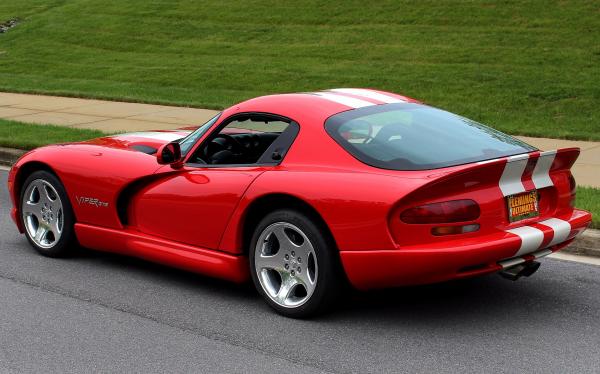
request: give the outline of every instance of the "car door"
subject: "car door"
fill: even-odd
[[[134,202],[132,211],[134,215],[132,221],[140,232],[203,248],[216,249],[230,216],[234,210],[243,194],[254,179],[264,171],[264,167],[200,168],[192,166],[185,166],[184,170],[168,175],[149,185],[138,194]]]
[[[190,152],[182,169],[174,170],[168,165],[159,170],[156,180],[143,188],[135,195],[130,212],[130,221],[140,232],[206,249],[217,249],[222,235],[231,216],[247,188],[263,171],[277,169],[299,130],[298,124],[288,119],[284,128],[278,123],[277,132],[268,131],[270,122],[275,127],[275,121],[265,121],[273,118],[280,122],[282,117],[262,114],[250,114],[236,115],[226,120],[197,147]],[[255,138],[263,136],[270,144],[263,144],[264,150],[257,154],[257,150],[248,151],[249,157],[235,157],[226,159],[226,163],[218,163],[222,158],[212,158],[205,151],[218,147],[211,144],[223,134],[227,134],[226,140],[232,136],[239,137],[240,141],[247,138],[253,140],[252,144],[257,143]],[[240,126],[240,118],[244,119],[243,123],[258,118],[261,124],[262,132],[249,125]],[[201,157],[212,160],[210,164],[205,164]],[[242,163],[230,163],[232,160],[242,160]],[[213,152],[224,152],[221,148]]]

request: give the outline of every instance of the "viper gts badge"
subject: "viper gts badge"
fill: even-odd
[[[76,196],[76,200],[78,201],[79,205],[87,204],[90,205],[97,207],[108,207],[109,204],[96,198],[86,197],[80,197]]]

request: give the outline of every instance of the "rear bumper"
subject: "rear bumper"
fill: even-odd
[[[486,236],[476,243],[461,244],[458,240],[452,241],[450,245],[430,247],[401,247],[391,250],[356,251],[341,251],[340,255],[344,269],[351,284],[358,289],[368,289],[432,283],[475,276],[494,272],[556,252],[570,244],[574,237],[585,230],[591,222],[591,213],[575,209],[572,215],[548,220],[548,226],[537,224],[524,230],[525,234],[515,230],[508,231]],[[541,237],[541,242],[536,240]]]

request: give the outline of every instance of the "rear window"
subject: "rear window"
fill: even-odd
[[[397,170],[421,170],[441,168],[529,152],[537,149],[517,139],[469,119],[445,111],[420,104],[398,103],[366,107],[340,113],[329,118],[325,123],[326,131],[347,151],[359,160],[374,167]]]

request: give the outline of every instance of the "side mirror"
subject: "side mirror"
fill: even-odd
[[[162,165],[172,165],[182,161],[181,151],[179,143],[175,142],[171,142],[163,145],[159,148],[156,154],[157,162]]]

